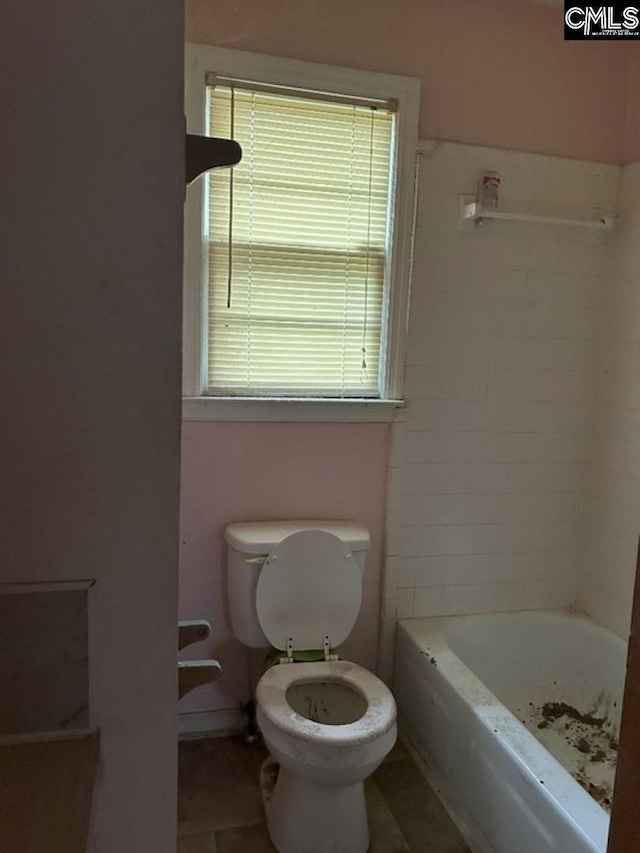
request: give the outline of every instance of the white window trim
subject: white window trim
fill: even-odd
[[[401,400],[318,398],[276,398],[208,396],[206,397],[184,398],[182,418],[186,421],[255,421],[288,422],[310,421],[323,422],[389,422],[393,420],[395,411],[404,405]]]
[[[391,283],[386,324],[386,349],[382,361],[381,387],[385,389],[384,399],[374,400],[242,398],[203,396],[206,381],[202,351],[206,293],[203,285],[206,273],[206,254],[203,243],[203,179],[196,180],[187,190],[185,208],[185,277],[183,335],[183,419],[188,420],[253,420],[388,421],[401,403],[409,303],[411,251],[414,214],[415,177],[420,87],[418,79],[293,60],[196,44],[187,44],[185,58],[185,107],[188,133],[205,135],[206,75],[212,72],[226,77],[259,80],[265,83],[398,101],[397,148],[393,220],[394,228],[388,275]]]

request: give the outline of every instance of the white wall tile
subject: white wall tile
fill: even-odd
[[[418,463],[449,462],[451,458],[451,440],[452,432],[419,430],[418,431],[407,431],[406,458],[407,465]]]
[[[449,469],[449,490],[452,495],[461,494],[486,494],[490,495],[509,494],[524,494],[536,492],[565,492],[576,491],[584,486],[584,466],[580,463],[560,463],[460,464],[452,463]]]
[[[399,559],[399,565],[397,575],[397,589],[413,588],[416,586],[415,579],[415,565],[413,561],[403,557]]]
[[[396,468],[401,467],[405,464],[406,444],[406,424],[403,422],[396,422],[392,424],[391,437],[389,460],[389,464],[391,468]]]
[[[408,465],[404,473],[404,495],[414,495],[447,494],[450,488],[451,468],[450,464],[442,464],[434,463],[421,465],[416,464]]]
[[[592,418],[593,408],[591,404],[576,403],[527,401],[528,402],[513,402],[511,410],[512,417],[511,424],[511,429],[516,432],[568,432],[583,433],[589,430]]]
[[[446,586],[455,584],[468,582],[468,570],[465,578],[456,580],[453,576],[449,566],[444,555],[425,558],[415,558],[411,561],[414,563],[414,580],[416,588]]]
[[[414,588],[403,588],[398,590],[396,606],[397,619],[410,618],[414,616],[414,596],[415,592]]]
[[[424,587],[415,589],[414,613],[415,617],[428,617],[444,615],[446,611],[445,602],[446,587]]]
[[[450,438],[452,460],[459,464],[470,463],[494,462],[498,463],[515,461],[510,449],[510,441],[511,437],[510,433],[471,431],[452,434]]]
[[[569,607],[575,602],[577,584],[575,572],[569,575],[552,578],[546,578],[538,580],[529,580],[525,581],[527,604],[528,609],[539,609]]]
[[[579,574],[578,606],[623,637],[627,637],[634,583],[638,536],[640,532],[640,418],[637,413],[640,400],[639,350],[636,343],[640,338],[640,300],[638,296],[638,284],[640,280],[640,257],[638,253],[640,238],[640,203],[638,199],[639,165],[623,169],[620,187],[620,215],[612,235],[611,269],[612,278],[603,303],[603,321],[600,327],[598,404],[594,420],[593,462],[589,482],[591,497],[588,514],[586,560]],[[601,182],[596,192],[603,192]]]
[[[427,556],[447,553],[448,537],[448,528],[443,525],[427,525],[423,526],[403,526],[401,533],[401,555],[407,557]]]
[[[584,339],[575,340],[549,337],[544,338],[506,336],[494,338],[491,343],[489,357],[490,366],[496,368],[547,369],[589,371],[595,368],[595,352],[592,340]]]
[[[501,185],[501,196],[506,201],[515,201],[530,202],[533,200],[536,171],[533,165],[516,164],[508,165],[504,172],[504,179]]]
[[[486,335],[478,335],[455,333],[448,334],[443,331],[433,331],[427,336],[416,333],[408,337],[407,361],[408,365],[422,365],[473,366],[488,365],[490,361],[491,347],[491,338]]]
[[[535,494],[529,494],[518,496],[518,506],[522,521],[539,522],[549,521],[570,522],[581,522],[585,516],[585,510],[586,498],[583,491],[568,492],[560,491],[555,493],[542,492]]]
[[[524,301],[527,307],[535,305],[550,306],[568,305],[577,307],[588,308],[598,307],[602,301],[602,282],[600,276],[569,273],[545,273],[530,271],[527,276]]]
[[[400,557],[386,555],[385,560],[382,584],[382,596],[383,600],[389,600],[394,599],[397,593],[398,583],[398,577],[400,562]]]
[[[506,524],[519,523],[522,519],[522,512],[519,503],[520,495],[506,494],[456,494],[450,496],[449,502],[448,520],[451,525],[490,524],[502,522]]]
[[[525,312],[525,307],[521,304],[502,302],[496,302],[494,306],[493,317],[491,328],[491,332],[492,336],[522,334]]]
[[[500,400],[587,403],[594,402],[596,395],[596,380],[592,371],[569,371],[536,369],[492,368],[488,376],[488,400]]]
[[[404,427],[393,435],[390,463],[387,539],[389,581],[384,583],[385,619],[574,604],[588,521],[587,507],[599,518],[600,549],[629,537],[636,502],[640,518],[640,345],[639,242],[630,232],[612,237],[571,227],[495,222],[471,232],[458,231],[459,193],[473,193],[480,172],[489,167],[502,174],[502,202],[514,209],[537,209],[586,216],[600,206],[611,212],[617,197],[620,169],[599,164],[449,143],[437,143],[430,157],[421,157],[417,224],[406,368]],[[603,594],[597,560],[588,569],[580,596],[590,603]],[[600,611],[601,622],[624,619],[625,608],[611,595]],[[630,219],[640,231],[640,212],[628,182],[623,197]],[[612,245],[616,245],[624,269],[611,288],[608,265]],[[613,517],[588,498],[588,489],[598,486],[607,505],[626,508]],[[618,568],[628,560],[629,547],[619,545],[615,561]],[[640,168],[628,174],[640,193]],[[612,381],[598,375],[603,368],[611,371]],[[599,454],[591,456],[593,441],[599,442]],[[619,414],[611,424],[610,407]]]
[[[489,370],[488,366],[473,366],[469,365],[464,367],[454,367],[449,369],[450,379],[451,384],[450,389],[451,400],[485,400],[487,397]]]
[[[422,429],[435,432],[470,431],[483,429],[485,421],[485,400],[431,400],[415,399],[409,403],[407,408],[408,416],[408,426],[410,430]]]
[[[381,614],[379,637],[378,667],[377,672],[378,676],[389,686],[392,684],[393,676],[393,667],[395,647],[395,640],[397,623],[395,618],[386,618]]]
[[[400,555],[401,534],[401,513],[396,512],[387,514],[385,533],[385,552],[388,557],[394,558]]]
[[[445,525],[451,521],[450,496],[445,494],[436,494],[432,495],[405,495],[401,511],[402,523],[409,526],[414,525]]]
[[[584,308],[576,306],[553,305],[529,305],[523,315],[522,324],[522,335],[539,339],[542,345],[545,340],[551,338],[574,340],[592,340],[597,332],[600,314],[597,309]]]

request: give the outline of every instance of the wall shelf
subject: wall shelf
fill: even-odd
[[[595,229],[600,230],[609,230],[613,227],[614,217],[603,215],[593,219],[584,219],[546,215],[524,212],[483,209],[474,197],[465,195],[460,198],[460,220],[459,224],[460,230],[473,230],[475,226],[487,224],[491,220],[536,223],[550,225],[562,225]]]
[[[242,150],[240,145],[234,140],[190,134],[186,134],[185,147],[185,178],[187,186],[202,174],[212,169],[224,167],[231,167],[239,163],[242,157]]]

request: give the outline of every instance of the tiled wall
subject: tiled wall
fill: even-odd
[[[458,229],[460,193],[474,193],[478,175],[489,168],[502,174],[501,207],[586,217],[615,209],[620,173],[619,167],[447,143],[424,145],[419,160],[418,211],[405,385],[406,406],[394,424],[389,483],[380,672],[389,673],[395,618],[569,605],[575,602],[583,539],[589,448],[596,398],[596,348],[611,235],[591,229],[498,221],[465,233]]]
[[[589,515],[589,533],[586,562],[580,577],[579,606],[608,627],[624,636],[628,633],[640,526],[640,163],[623,169],[616,227],[611,255],[612,274],[603,300],[603,320],[599,346],[599,373],[592,474],[589,485],[592,498]]]

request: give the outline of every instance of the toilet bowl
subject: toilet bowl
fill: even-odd
[[[364,853],[369,845],[363,782],[378,766],[393,746],[397,737],[395,701],[390,691],[376,676],[354,663],[340,660],[315,663],[279,664],[268,670],[259,682],[256,693],[258,724],[270,753],[279,765],[277,783],[273,786],[273,764],[268,762],[263,773],[263,795],[270,835],[279,853]]]
[[[264,672],[256,687],[257,721],[271,756],[262,767],[261,782],[269,835],[279,853],[366,853],[369,839],[363,783],[392,748],[397,736],[395,701],[390,691],[376,676],[355,663],[339,659],[334,651],[349,635],[360,608],[364,555],[370,539],[365,528],[345,522],[281,522],[230,525],[226,535],[229,546],[229,593],[234,634],[252,648],[269,645],[282,652],[279,662]],[[320,648],[325,659],[312,663],[294,662],[297,654]]]

